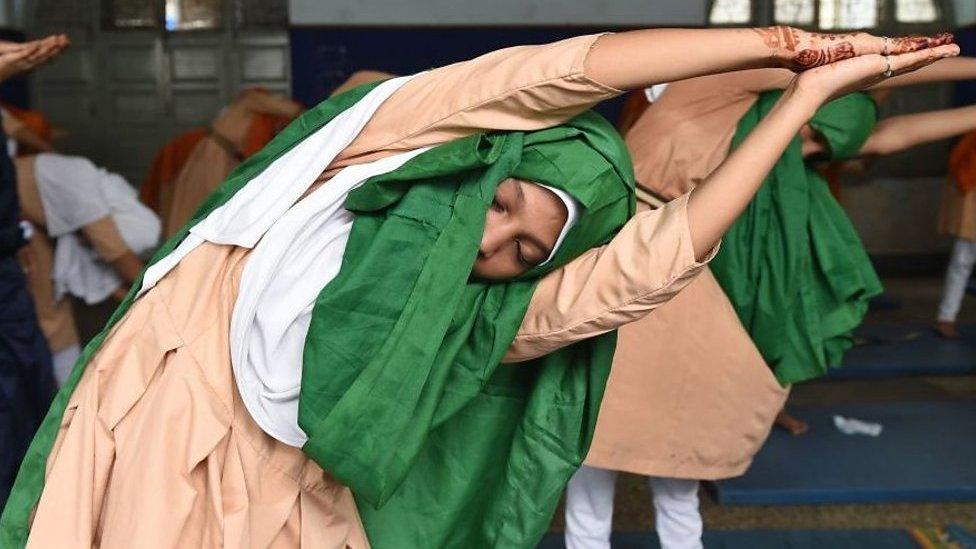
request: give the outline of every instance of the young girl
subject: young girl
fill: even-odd
[[[772,45],[765,31],[744,30],[659,30],[581,37],[548,45],[506,49],[460,64],[351,91],[312,109],[234,173],[157,256],[103,333],[89,345],[32,446],[2,520],[4,546],[150,546],[533,547],[545,531],[566,481],[586,451],[614,346],[611,331],[636,310],[648,311],[692,279],[799,127],[827,99],[958,52],[942,38],[900,42],[884,58],[885,41],[862,34],[839,42],[793,30],[787,46]],[[584,110],[623,89],[718,71],[776,64],[804,69],[851,56],[798,77],[777,108],[708,182],[671,208],[633,218],[632,170],[623,144],[604,120]],[[516,338],[519,327],[544,325],[549,311],[532,308],[553,298],[563,319],[592,305],[583,295],[614,300],[614,308],[556,330],[562,337]],[[525,365],[499,366],[514,339],[526,349],[549,353]],[[571,268],[555,269],[582,255]]]

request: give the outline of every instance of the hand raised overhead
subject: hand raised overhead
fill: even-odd
[[[952,43],[954,37],[948,33],[943,33],[933,36],[912,36],[892,38],[876,36],[862,32],[836,34],[814,33],[787,26],[778,26],[752,29],[762,37],[764,42],[780,66],[799,72],[854,57],[872,54],[897,55],[928,49]]]
[[[5,80],[13,76],[33,69],[57,56],[69,46],[70,42],[65,35],[52,35],[45,38],[23,43],[0,41],[0,81]]]
[[[872,86],[888,77],[907,73],[921,68],[941,59],[958,55],[959,47],[953,43],[894,55],[869,54],[841,60],[805,71],[796,77],[795,88],[803,93],[812,94],[812,99],[823,102],[842,95]]]

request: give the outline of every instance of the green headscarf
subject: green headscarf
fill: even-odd
[[[877,121],[877,105],[866,93],[857,92],[836,99],[820,107],[809,122],[810,126],[822,136],[828,146],[830,159],[835,161],[853,158],[857,155],[871,134]],[[769,92],[770,99],[779,97],[782,92]]]
[[[881,293],[881,285],[853,226],[820,175],[803,161],[800,140],[798,136],[786,149],[743,214],[725,236],[722,248],[710,267],[730,299],[748,332],[781,383],[786,384],[818,377],[840,364],[843,352],[852,345],[851,331],[861,323],[870,298]],[[832,160],[855,157],[872,131],[877,118],[876,104],[865,94],[855,92],[822,106],[809,123],[824,139]],[[765,92],[740,121],[731,148],[737,147],[774,105],[782,92]]]
[[[519,327],[539,277],[594,246],[607,242],[634,212],[634,182],[627,150],[611,125],[594,113],[585,113],[563,125],[542,131],[481,134],[450,142],[419,155],[394,172],[370,180],[349,196],[346,207],[357,214],[338,276],[323,289],[314,306],[304,354],[298,421],[310,438],[303,451],[353,490],[373,547],[534,547],[546,530],[564,485],[585,458],[616,343],[613,333],[576,344],[537,360],[511,365],[499,365]],[[514,281],[490,284],[469,279],[496,185],[512,176],[565,190],[581,204],[581,215],[551,261]],[[368,85],[326,101],[299,118],[259,153],[241,165],[211,197],[183,230],[163,246],[153,263],[172,251],[190,229],[283,153],[361,98],[374,86]],[[77,366],[33,443],[3,517],[0,541],[4,547],[24,544],[31,511],[43,487],[44,466],[68,398],[84,369]],[[133,289],[103,331],[86,349],[80,363],[85,364],[132,302]]]
[[[339,275],[318,297],[306,346],[299,420],[310,439],[304,449],[327,470],[354,490],[371,542],[378,547],[533,547],[546,529],[565,482],[585,456],[614,348],[614,336],[583,342],[533,362],[498,365],[517,332],[539,276],[609,239],[634,211],[632,167],[623,144],[612,127],[595,113],[586,113],[561,126],[536,132],[512,132],[475,136],[443,146],[420,156],[394,173],[375,179],[351,194],[346,206],[358,214]],[[560,188],[581,203],[582,214],[551,261],[508,283],[484,283],[469,278],[483,232],[484,222],[498,183],[511,176]]]

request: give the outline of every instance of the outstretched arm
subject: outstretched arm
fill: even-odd
[[[787,27],[748,29],[658,29],[579,37],[550,44],[509,48],[492,52],[475,59],[431,70],[406,83],[383,104],[354,143],[343,152],[334,167],[363,155],[435,145],[485,130],[537,130],[562,123],[599,102],[617,95],[621,90],[645,87],[656,83],[752,67],[786,67],[800,70],[852,56],[881,52],[885,41],[864,33],[837,35],[814,34]],[[948,41],[950,36],[902,40],[890,49],[910,50]]]
[[[656,83],[671,82],[698,76],[745,69],[778,67],[801,71],[858,56],[883,53],[899,54],[950,43],[952,35],[944,34],[933,37],[909,37],[886,40],[866,33],[828,34],[813,33],[785,26],[762,28],[724,29],[657,29],[633,31],[604,36],[596,43],[586,61],[586,73],[590,77],[609,86],[621,89],[643,88]]]
[[[892,117],[881,120],[858,153],[864,156],[893,154],[926,143],[959,135],[976,129],[976,104],[965,107]]]
[[[887,89],[927,83],[948,82],[976,79],[976,57],[957,57],[944,59],[916,71],[887,79],[875,85],[871,89]]]
[[[655,210],[638,212],[608,245],[589,250],[569,264],[545,276],[538,285],[517,336],[505,358],[505,362],[516,362],[540,356],[580,340],[595,336],[639,319],[672,298],[702,270],[708,253],[750,200],[775,162],[799,129],[820,105],[834,97],[874,84],[887,66],[883,57],[876,55],[848,60],[802,74],[793,81],[776,106],[717,170],[693,191]],[[914,69],[941,55],[954,55],[959,51],[954,45],[891,58],[891,68],[898,72]]]
[[[52,35],[42,39],[21,43],[0,41],[0,82],[22,73],[27,72],[51,60],[65,50],[70,43],[66,35]]]

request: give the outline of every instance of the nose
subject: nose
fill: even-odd
[[[479,256],[483,258],[489,258],[503,248],[504,245],[507,240],[506,227],[497,220],[493,220],[489,218],[486,223],[484,231],[479,248]]]

